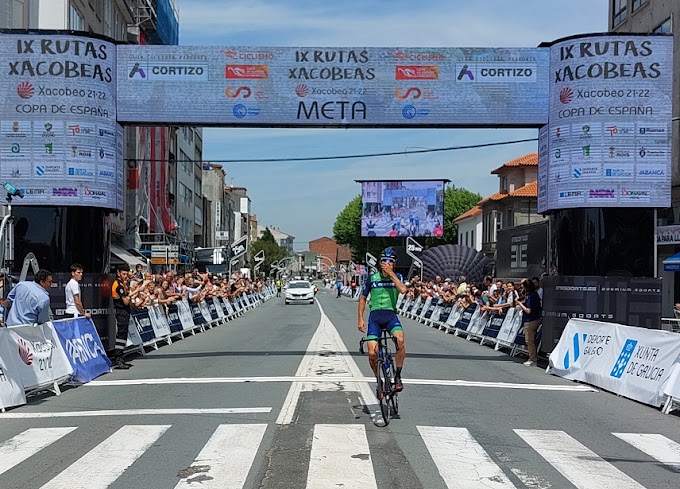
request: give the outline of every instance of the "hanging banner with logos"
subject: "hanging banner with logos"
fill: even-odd
[[[19,372],[14,360],[14,352],[15,344],[6,328],[0,328],[0,407],[4,408],[26,404],[26,400],[25,393]]]
[[[549,372],[567,379],[581,381],[620,395],[657,407],[661,406],[664,396],[662,389],[674,366],[680,362],[680,334],[666,331],[632,327],[619,324],[577,319],[570,319],[558,344],[549,357]]]
[[[58,321],[52,323],[70,364],[73,370],[73,381],[81,383],[86,383],[109,371],[112,364],[107,356],[93,323],[90,319],[83,317],[74,319]]]
[[[673,82],[673,38],[669,36],[626,35],[578,36],[550,45],[550,110],[548,134],[541,133],[539,169],[539,211],[580,207],[669,207],[671,202],[671,129]]]
[[[467,125],[534,126],[547,121],[549,50],[540,48],[376,48],[355,47],[335,48],[236,47],[230,46],[123,46],[118,47],[118,115],[122,122],[168,122],[207,125],[347,126],[454,126]]]
[[[76,35],[34,34],[6,34],[0,34],[0,62],[4,74],[0,81],[0,153],[0,179],[11,182],[25,194],[22,205],[61,205],[94,206],[123,211],[121,174],[118,170],[119,145],[116,106],[116,44],[101,39]]]
[[[73,374],[73,370],[57,336],[51,322],[42,324],[14,326],[5,328],[9,334],[12,359],[18,371],[21,382],[25,390],[29,390],[52,385],[54,381],[67,378]]]

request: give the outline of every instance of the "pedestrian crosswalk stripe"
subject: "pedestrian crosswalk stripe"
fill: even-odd
[[[525,430],[515,429],[517,434],[567,479],[579,489],[601,489],[605,487],[620,489],[644,489],[644,487],[564,432],[547,430]]]
[[[314,430],[307,481],[307,489],[336,489],[340,487],[345,487],[355,489],[377,489],[377,486],[364,425],[358,424],[317,424]]]
[[[418,426],[417,428],[440,474],[448,488],[464,487],[471,489],[507,489],[516,487],[508,478],[482,447],[465,428],[425,426]]]
[[[680,470],[680,444],[673,441],[662,435],[658,434],[624,433],[613,433],[613,435],[619,438],[667,466]]]
[[[171,425],[125,425],[42,487],[41,489],[105,489],[112,483],[150,447]]]
[[[369,446],[365,424],[319,424],[314,427],[307,478],[307,489],[349,487],[356,489],[374,489],[378,487]],[[268,426],[264,423],[220,424],[197,454],[187,454],[187,458],[196,456],[186,475],[179,480],[174,489],[192,489],[243,488],[262,444]],[[416,426],[433,462],[431,470],[437,470],[447,487],[510,489],[515,488],[510,471],[520,478],[518,469],[497,463],[467,429],[458,427]],[[41,488],[44,489],[105,489],[118,480],[123,473],[147,451],[164,449],[154,445],[171,425],[125,425],[86,453]],[[645,489],[640,484],[563,431],[515,429],[515,433],[578,489]],[[59,449],[49,446],[63,438],[62,443],[79,433],[76,427],[30,428],[0,443],[0,487],[10,487],[1,475],[17,466],[25,466],[33,455]],[[641,433],[611,433],[627,444],[630,450],[639,450],[672,470],[680,470],[680,443],[661,434]],[[175,475],[178,467],[167,468]],[[559,482],[552,481],[553,487],[561,486]],[[140,470],[147,462],[139,461]]]
[[[64,427],[62,428],[31,428],[0,444],[0,475],[66,435],[76,429],[76,427]]]
[[[189,489],[193,488],[208,489],[221,489],[225,488],[236,489],[242,489],[266,429],[267,424],[222,424],[216,430],[187,471],[192,474],[181,479],[174,489]]]

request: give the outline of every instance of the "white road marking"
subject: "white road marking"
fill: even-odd
[[[680,444],[662,435],[658,434],[622,433],[612,433],[614,435],[667,466],[680,470]]]
[[[288,381],[293,382],[288,393],[276,422],[278,424],[288,424],[292,422],[296,407],[301,393],[311,391],[358,391],[364,404],[368,406],[377,405],[377,401],[366,379],[349,353],[336,329],[317,301],[321,314],[321,319],[319,325],[308,346],[306,353],[299,366],[294,377]],[[304,379],[301,383],[298,379]]]
[[[355,489],[377,489],[377,486],[364,425],[352,424],[333,425],[329,424],[316,424],[314,430],[306,488],[311,489],[336,489],[340,487],[345,487]]]
[[[169,425],[125,425],[74,463],[40,489],[105,489],[111,484],[129,467],[171,426]]]
[[[375,377],[353,376],[345,376],[321,377],[317,375],[301,375],[297,376],[225,377],[171,378],[128,379],[105,381],[93,381],[83,385],[91,387],[108,387],[142,385],[203,384],[238,383],[273,383],[280,382],[307,383],[312,382],[316,384],[328,383],[332,384],[343,383],[375,383]],[[449,387],[472,387],[529,390],[576,392],[599,392],[591,386],[576,384],[557,385],[547,384],[517,383],[433,379],[422,379],[412,378],[403,380],[403,384],[418,385],[431,385]],[[304,361],[313,358],[313,354],[305,357]],[[0,414],[0,419],[4,415]]]
[[[32,428],[27,430],[0,444],[0,474],[2,474],[35,454],[46,447],[60,439],[64,436],[76,429],[76,427],[65,427],[61,428]]]
[[[605,487],[620,489],[644,489],[644,487],[611,464],[607,462],[592,451],[562,431],[540,430],[523,430],[515,429],[514,431],[528,444],[575,486],[579,489],[601,489]]]
[[[190,475],[180,480],[174,489],[190,489],[194,488],[207,489],[242,489],[266,429],[267,424],[222,424],[216,430],[189,468]]]
[[[267,413],[271,412],[272,407],[258,407],[254,408],[208,408],[186,409],[140,409],[118,410],[97,410],[83,411],[61,412],[39,412],[17,413],[13,412],[1,414],[0,419],[25,419],[48,418],[77,417],[116,416],[157,415],[191,415],[214,414],[236,414]]]
[[[423,440],[444,481],[449,489],[461,487],[472,489],[512,489],[516,487],[508,478],[466,428],[424,426],[417,426]]]

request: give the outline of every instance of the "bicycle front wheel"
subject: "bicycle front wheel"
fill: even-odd
[[[380,407],[382,417],[384,421],[384,426],[388,426],[390,419],[390,402],[389,398],[391,390],[390,381],[384,362],[380,361],[378,363],[378,371],[376,376],[377,384],[377,389],[376,393]]]

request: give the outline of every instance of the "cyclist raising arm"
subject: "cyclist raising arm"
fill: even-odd
[[[398,348],[395,356],[397,368],[395,383],[395,391],[403,391],[401,373],[406,353],[403,328],[396,313],[398,295],[406,293],[407,289],[402,280],[402,276],[394,271],[394,267],[396,260],[396,254],[392,248],[386,248],[381,255],[381,271],[370,276],[365,283],[360,297],[358,309],[358,329],[362,332],[367,332],[366,338],[369,357],[369,363],[374,373],[376,374],[378,353],[378,341],[381,335],[381,330],[386,329],[397,340]],[[370,294],[368,329],[364,319],[364,315],[367,299]]]

